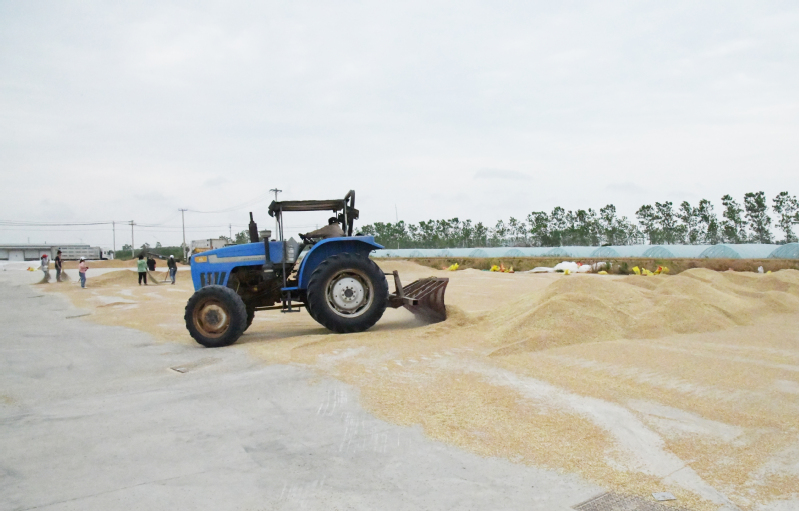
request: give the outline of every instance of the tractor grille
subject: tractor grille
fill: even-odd
[[[200,273],[200,279],[201,287],[204,287],[212,285],[221,285],[225,282],[226,272],[208,272],[206,273]]]

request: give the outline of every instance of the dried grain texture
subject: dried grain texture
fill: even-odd
[[[89,266],[96,269],[103,268],[136,268],[138,260],[134,259],[126,260],[112,259],[110,260],[96,260],[88,261]],[[73,260],[63,261],[63,269],[77,269],[79,262]]]
[[[492,355],[499,356],[528,351],[534,351],[572,344],[626,338],[634,339],[654,338],[677,333],[711,332],[751,324],[753,319],[775,312],[799,312],[799,272],[791,270],[756,277],[719,273],[704,269],[692,269],[675,276],[642,277],[638,276],[610,279],[600,276],[566,276],[539,293],[525,296],[505,308],[493,317]]]
[[[249,331],[231,349],[246,349],[266,363],[299,363],[359,388],[362,403],[380,417],[399,424],[420,425],[429,436],[480,454],[579,474],[617,493],[648,498],[653,491],[669,491],[678,497],[677,506],[689,509],[720,509],[726,498],[727,508],[758,509],[771,503],[799,507],[799,468],[796,464],[799,438],[799,271],[785,270],[766,275],[692,269],[675,276],[641,277],[630,276],[499,274],[474,270],[443,272],[404,261],[380,261],[385,270],[398,269],[404,283],[432,275],[451,278],[447,293],[448,321],[432,325],[421,324],[407,310],[389,310],[375,327],[364,333],[335,335],[318,326],[307,314],[258,313]],[[138,287],[135,273],[93,278],[85,291],[74,284],[36,286],[65,293],[79,306],[93,310],[87,320],[142,329],[164,341],[194,344],[182,324],[182,310],[193,289],[180,273],[177,286]]]

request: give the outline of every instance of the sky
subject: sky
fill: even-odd
[[[361,223],[457,218],[490,223],[556,207],[598,209],[609,203],[631,219],[642,203],[710,199],[721,212],[720,196],[729,193],[741,201],[745,192],[764,190],[769,198],[784,190],[799,195],[799,2],[575,2],[493,1],[184,2],[0,1],[0,221],[70,223],[117,222],[116,246],[130,243],[130,220],[135,220],[135,243],[178,245],[182,238],[180,208],[184,208],[188,241],[244,230],[251,210],[261,229],[274,226],[266,211],[270,189],[279,188],[282,200],[339,198],[354,188]],[[110,225],[74,227],[0,227],[0,243],[49,242],[113,246]],[[288,232],[303,232],[325,223],[327,213],[287,218]]]

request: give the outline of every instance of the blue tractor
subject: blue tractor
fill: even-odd
[[[269,215],[275,217],[278,229],[277,240],[270,240],[270,231],[259,232],[250,212],[250,243],[224,247],[191,256],[191,271],[195,292],[186,305],[184,317],[187,329],[196,341],[205,347],[220,347],[233,344],[252,323],[255,312],[276,309],[286,312],[295,312],[305,308],[313,319],[333,332],[344,333],[364,331],[373,326],[382,316],[387,307],[403,307],[431,322],[446,320],[444,295],[448,280],[434,277],[418,280],[403,288],[397,271],[386,274],[368,256],[373,250],[383,248],[370,236],[353,235],[353,224],[360,214],[355,207],[355,193],[351,191],[341,200],[273,201],[269,207]],[[302,243],[283,239],[283,213],[302,211],[332,211],[335,216],[331,221],[341,226],[333,230],[345,235],[333,237],[301,235]],[[395,292],[390,294],[386,275],[393,276]]]

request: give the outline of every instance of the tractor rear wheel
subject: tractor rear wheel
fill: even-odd
[[[217,285],[202,287],[189,300],[186,307],[184,317],[187,329],[193,338],[200,344],[207,347],[220,347],[234,344],[247,327],[247,310],[241,298],[232,289]]]
[[[382,270],[367,257],[351,253],[343,253],[329,257],[314,270],[308,283],[306,304],[312,318],[327,328],[338,333],[347,333],[364,331],[374,325],[382,316],[387,306],[388,294],[388,284]]]

